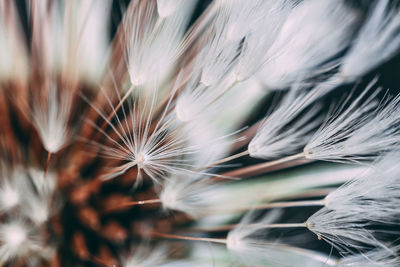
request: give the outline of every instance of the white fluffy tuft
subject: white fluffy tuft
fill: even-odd
[[[380,105],[374,98],[379,91],[378,89],[367,98],[365,96],[370,90],[373,84],[373,81],[364,92],[345,109],[341,106],[329,114],[326,122],[322,126],[314,135],[304,149],[307,158],[322,160],[337,161],[349,160],[372,159],[378,154],[390,150],[399,143],[400,139],[398,128],[398,124],[400,121],[400,97],[393,98]]]
[[[391,56],[395,55],[400,47],[400,9],[395,7],[393,2],[388,0],[377,0],[372,6],[371,11],[358,34],[357,38],[354,42],[350,50],[347,54],[342,64],[340,71],[342,76],[348,80],[354,80],[360,77],[380,64],[388,60]]]

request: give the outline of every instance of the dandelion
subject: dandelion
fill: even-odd
[[[0,265],[9,266],[308,266],[398,266],[399,256],[399,158],[400,126],[397,70],[399,46],[399,10],[397,1],[291,0],[218,0],[210,1],[154,0],[144,1],[33,0],[29,1],[0,1]]]

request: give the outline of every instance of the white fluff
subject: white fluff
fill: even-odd
[[[271,88],[277,89],[288,86],[300,76],[304,78],[311,77],[316,73],[329,69],[335,66],[336,62],[324,63],[328,60],[330,60],[345,48],[350,43],[358,16],[356,12],[347,7],[344,1],[330,0],[323,1],[317,0],[306,0],[293,9],[284,25],[278,37],[268,52],[269,59],[262,70],[260,76],[266,85]]]
[[[339,188],[331,193],[325,199],[325,207],[320,210],[311,216],[307,221],[308,228],[312,231],[316,233],[322,238],[330,241],[341,250],[354,249],[360,249],[371,246],[387,249],[386,246],[379,241],[379,236],[380,230],[371,231],[366,228],[372,225],[394,225],[399,223],[400,212],[398,208],[400,204],[399,194],[400,190],[399,153],[395,152],[388,154],[375,165],[373,169],[347,182]]]
[[[142,172],[146,173],[154,182],[160,183],[162,178],[169,173],[181,172],[190,167],[190,164],[185,162],[182,158],[186,155],[195,152],[185,146],[185,140],[174,125],[170,118],[166,117],[167,107],[159,121],[150,134],[150,128],[156,100],[154,95],[151,103],[135,103],[129,113],[123,113],[123,118],[117,118],[117,125],[114,126],[98,108],[92,105],[92,106],[107,123],[117,137],[112,137],[106,133],[92,122],[91,124],[107,138],[109,144],[94,143],[94,145],[102,149],[101,154],[106,157],[122,160],[127,162],[111,170],[111,174],[106,176],[105,179],[109,179],[117,177],[133,167],[137,167],[138,171],[136,186],[140,184],[142,180]],[[111,108],[114,110],[111,102],[109,102]]]
[[[42,68],[49,74],[53,74],[56,71],[60,71],[69,77],[74,79],[78,78],[92,82],[98,80],[107,63],[108,33],[108,19],[112,1],[108,0],[101,1],[89,0],[54,1],[44,0],[43,1],[32,1],[33,19],[32,45],[35,56],[39,56],[42,64]]]
[[[33,124],[38,131],[41,140],[46,150],[51,153],[55,153],[68,144],[71,133],[68,124],[68,122],[71,110],[72,100],[72,94],[66,90],[68,89],[62,90],[53,83],[50,83],[43,88],[42,87],[43,93],[40,94],[45,98],[40,100],[40,95],[34,99],[33,108],[32,107]]]
[[[392,1],[386,0],[377,0],[372,6],[369,14],[350,50],[347,54],[340,69],[340,72],[344,79],[350,80],[355,80],[374,68],[388,60],[397,53],[400,47],[400,9],[395,7],[395,5]]]
[[[153,267],[163,263],[166,259],[168,255],[166,246],[151,247],[147,245],[142,244],[136,247],[135,247],[132,253],[123,259],[123,267]]]
[[[315,233],[319,238],[324,240],[331,244],[341,252],[347,252],[355,250],[361,250],[370,246],[377,247],[382,247],[382,244],[376,239],[372,233],[366,229],[368,222],[360,222],[354,218],[355,214],[339,210],[332,210],[326,207],[320,210],[311,216],[306,222],[308,229]]]
[[[95,0],[73,0],[69,1],[64,1],[64,7],[63,35],[64,39],[60,41],[65,50],[63,60],[71,71],[76,71],[79,77],[93,82],[99,80],[103,71],[107,65],[108,33],[109,31],[108,26],[112,1],[108,0],[97,1]]]
[[[394,247],[389,247],[390,250],[381,248],[372,250],[366,253],[358,254],[347,256],[339,260],[337,266],[344,267],[355,267],[359,266],[368,267],[374,267],[378,266],[383,267],[396,267],[400,265],[400,258],[398,257],[400,250],[399,245]]]
[[[14,210],[18,210],[18,214],[23,218],[28,219],[39,225],[45,222],[60,206],[57,202],[57,195],[55,191],[56,187],[56,177],[53,173],[49,172],[45,175],[44,172],[33,168],[26,170],[21,167],[15,167],[11,169],[7,168],[3,163],[1,167],[0,198],[0,212]]]
[[[158,82],[163,81],[173,68],[177,58],[186,46],[183,36],[195,1],[174,1],[157,1],[159,13],[161,3],[161,12],[171,13],[172,6],[179,5],[179,9],[175,11],[173,17],[163,13],[159,18],[156,12],[155,2],[142,2],[138,1],[133,5],[134,9],[127,11],[123,23],[125,33],[127,37],[126,44],[126,60],[130,77],[131,83],[134,86],[149,84],[154,86],[154,82]]]
[[[185,122],[195,119],[210,109],[214,109],[221,98],[230,92],[235,85],[252,77],[265,61],[265,56],[267,51],[278,32],[291,6],[288,1],[257,1],[248,2],[234,1],[219,2],[217,14],[214,19],[211,29],[204,34],[209,38],[196,57],[190,81],[186,85],[179,97],[176,107],[176,115],[179,120]]]
[[[254,137],[249,144],[248,149],[251,157],[263,158],[265,159],[278,157],[283,155],[292,154],[303,148],[312,135],[312,130],[318,126],[321,121],[321,117],[317,117],[322,107],[319,104],[312,107],[304,114],[297,118],[315,99],[315,97],[319,92],[315,90],[308,92],[297,90],[291,90],[284,98],[277,108],[271,114],[267,116]]]
[[[168,178],[164,184],[162,189],[159,194],[160,199],[164,208],[182,212],[194,218],[198,218],[203,216],[221,213],[222,212],[233,211],[245,207],[247,208],[252,200],[242,199],[239,201],[235,201],[235,197],[232,196],[233,192],[227,183],[217,182],[210,178],[193,175],[191,176],[175,176]]]
[[[213,201],[208,197],[212,197],[212,191],[217,199],[217,193],[214,188],[217,187],[210,184],[206,184],[212,182],[209,180],[203,180],[186,177],[175,176],[168,179],[164,184],[162,190],[159,195],[161,201],[164,208],[184,212],[192,217],[196,217],[207,214],[207,213],[214,208],[208,204]],[[216,201],[215,205],[218,205]]]
[[[40,225],[44,223],[53,215],[58,212],[61,206],[60,196],[56,190],[56,186],[57,176],[52,172],[47,172],[46,174],[41,170],[33,168],[29,168],[25,177],[30,179],[30,188],[24,192],[23,197],[23,203],[21,206],[21,214],[26,218],[28,218],[37,225]]]
[[[12,78],[21,81],[26,78],[28,73],[27,52],[22,39],[22,30],[19,25],[17,12],[13,2],[7,2],[1,1],[0,4],[0,81],[6,80]]]
[[[298,248],[283,244],[276,241],[272,241],[268,240],[268,230],[262,227],[266,225],[275,222],[280,215],[280,211],[278,209],[267,214],[259,220],[255,221],[255,214],[252,212],[248,212],[237,226],[227,234],[227,248],[246,265],[279,266],[321,266],[325,264],[330,267],[335,264],[334,259],[330,259],[327,255],[312,251]]]
[[[379,91],[378,89],[364,101],[365,95],[375,83],[373,81],[364,92],[345,109],[341,106],[329,114],[325,123],[314,135],[304,149],[307,158],[322,160],[340,161],[345,160],[356,160],[368,158],[373,158],[376,154],[390,150],[399,142],[398,124],[400,120],[400,96],[387,101],[383,105],[379,105],[374,98]],[[346,100],[345,104],[349,103]]]
[[[330,209],[356,214],[353,219],[360,221],[365,220],[377,223],[385,223],[390,224],[399,220],[400,212],[398,209],[400,202],[399,194],[400,190],[400,174],[399,169],[400,165],[398,161],[400,154],[397,152],[392,152],[387,155],[376,164],[373,170],[367,172],[360,176],[349,181],[334,191],[327,195],[325,199],[325,205]]]
[[[28,186],[26,178],[24,174],[21,169],[17,168],[10,169],[6,167],[5,163],[1,162],[0,165],[0,212],[9,211],[20,206],[22,202],[23,197]]]
[[[20,220],[16,220],[14,221],[0,224],[0,264],[16,258],[24,257],[28,257],[29,253],[39,251],[40,247],[40,241],[32,228],[27,224]]]
[[[194,71],[201,71],[200,78],[201,84],[207,87],[217,86],[224,78],[226,78],[236,63],[236,59],[239,53],[239,45],[240,40],[228,40],[226,34],[228,22],[231,12],[231,6],[226,5],[221,7],[214,21],[212,30],[208,34],[209,39],[200,52],[196,57],[196,63],[201,68]]]
[[[275,40],[290,12],[294,5],[289,1],[284,0],[258,1],[244,2],[239,0],[234,2],[236,7],[229,18],[227,33],[230,39],[237,35],[236,39],[244,39],[238,61],[233,71],[237,81],[242,81],[247,79],[257,72],[267,60],[268,56],[267,52]],[[238,4],[239,1],[243,5]]]
[[[158,118],[157,121],[153,121],[157,100],[157,92],[154,92],[150,100],[147,99],[143,100],[139,97],[129,110],[123,112],[121,117],[116,117],[116,124],[114,125],[101,110],[85,99],[92,107],[105,121],[112,130],[113,135],[108,134],[93,122],[89,122],[92,126],[101,132],[106,138],[108,143],[104,144],[91,141],[95,146],[101,149],[100,153],[106,157],[120,160],[126,162],[112,169],[102,178],[109,179],[117,177],[133,167],[137,167],[138,171],[136,186],[140,184],[144,173],[148,176],[156,183],[161,183],[168,175],[201,173],[211,175],[202,172],[212,160],[224,151],[229,143],[229,135],[219,136],[211,135],[209,139],[195,141],[196,137],[186,133],[185,127],[191,127],[187,125],[182,125],[176,121],[176,117],[170,113],[173,105],[173,97],[179,83],[179,76],[168,102]],[[210,154],[208,160],[203,161],[204,156],[196,157],[205,146],[218,145],[211,156]],[[114,111],[113,104],[105,93],[110,108]]]
[[[160,17],[165,18],[173,14],[177,9],[182,8],[182,7],[185,2],[185,0],[157,0],[157,10]]]

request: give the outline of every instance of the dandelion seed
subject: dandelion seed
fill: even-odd
[[[377,266],[392,267],[400,265],[400,259],[398,258],[399,246],[391,247],[390,246],[390,250],[384,249],[375,249],[366,253],[361,254],[357,255],[353,255],[347,256],[340,260],[339,261],[338,266],[359,266],[372,267]]]
[[[333,161],[370,159],[382,152],[389,151],[399,142],[399,138],[397,128],[399,120],[399,97],[394,98],[386,101],[385,105],[378,105],[374,98],[379,91],[375,91],[371,96],[362,101],[366,93],[371,90],[374,83],[373,81],[360,96],[347,108],[340,107],[328,115],[328,119],[314,135],[304,149],[305,154],[307,158]]]
[[[351,247],[359,249],[372,245],[376,247],[387,249],[377,238],[380,232],[379,230],[367,230],[367,225],[396,224],[398,221],[399,213],[398,209],[399,203],[398,193],[399,187],[399,174],[396,159],[398,157],[397,153],[390,153],[378,162],[374,169],[361,176],[351,180],[329,194],[324,201],[326,207],[311,216],[307,221],[310,230],[333,242],[333,246],[338,246],[342,251],[347,247]],[[377,179],[380,175],[383,179]]]
[[[0,224],[0,239],[1,243],[0,248],[0,262],[4,263],[8,261],[17,257],[26,257],[30,253],[35,251],[39,249],[40,244],[37,238],[31,231],[28,225],[22,222],[17,220],[4,224],[5,223]]]
[[[16,11],[14,5],[8,5],[3,2],[0,5],[0,54],[0,79],[2,80],[14,79],[21,82],[26,80],[28,73],[27,56],[27,52],[21,39],[22,35],[22,31],[20,23],[18,21]]]
[[[0,178],[1,176],[0,187],[0,211],[8,211],[20,205],[22,201],[23,196],[27,188],[27,184],[24,178],[25,178],[21,170],[16,168],[17,169],[10,169],[6,167],[5,163],[1,162],[0,165],[1,173]]]
[[[304,264],[307,266],[320,266],[321,264],[325,264],[331,266],[335,265],[335,259],[331,258],[331,259],[323,254],[289,246],[275,241],[274,242],[268,241],[266,230],[264,226],[269,224],[278,219],[281,213],[278,209],[267,214],[262,218],[253,223],[255,219],[255,213],[251,212],[247,213],[236,227],[228,233],[227,240],[227,248],[239,257],[244,264],[267,264],[289,266],[299,266]],[[251,226],[248,225],[252,222]]]
[[[66,145],[70,136],[70,132],[68,124],[69,116],[70,116],[72,96],[68,93],[62,94],[56,86],[53,84],[46,88],[48,95],[44,100],[38,99],[33,106],[33,122],[37,129],[44,146],[49,153],[56,153]]]
[[[384,0],[382,1],[374,1],[369,14],[350,50],[345,57],[340,70],[341,75],[348,80],[354,80],[381,64],[397,53],[400,46],[400,36],[399,32],[400,26],[400,10],[390,1]]]
[[[122,266],[129,267],[150,267],[155,266],[165,262],[167,255],[167,249],[165,246],[161,246],[154,248],[150,248],[150,246],[143,244],[135,248],[134,252],[130,255],[124,260],[124,265]]]
[[[268,87],[277,89],[289,86],[300,77],[306,78],[333,68],[337,63],[330,61],[350,43],[358,17],[357,13],[349,8],[343,1],[325,1],[312,0],[308,1],[304,1],[293,9],[274,43],[268,52],[268,60],[261,72],[260,77]],[[317,29],[314,25],[318,25]]]
[[[287,153],[294,153],[303,147],[311,137],[310,134],[313,129],[317,127],[321,120],[317,115],[321,109],[321,105],[316,105],[309,110],[304,115],[300,115],[312,102],[320,91],[300,92],[297,90],[292,90],[283,100],[279,107],[275,109],[273,113],[266,117],[254,137],[249,144],[248,150],[251,157],[264,158],[275,158],[283,155]],[[298,116],[302,117],[296,120],[293,124],[288,126]]]
[[[125,33],[127,35],[126,56],[131,83],[134,87],[146,84],[154,86],[156,82],[162,82],[171,71],[177,58],[185,48],[186,44],[183,34],[192,10],[194,2],[190,1],[175,1],[165,0],[163,1],[157,1],[157,7],[160,17],[158,17],[155,8],[155,3],[150,3],[147,5],[142,5],[136,4],[136,9],[128,11],[125,16],[123,24]]]

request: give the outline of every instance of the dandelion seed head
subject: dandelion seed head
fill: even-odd
[[[328,94],[334,89],[362,79],[365,74],[396,55],[399,47],[399,7],[388,0],[353,5],[344,0],[217,0],[213,1],[163,0],[132,0],[115,15],[117,1],[40,0],[23,3],[0,0],[0,115],[0,187],[0,265],[57,266],[95,265],[132,267],[212,265],[297,266],[398,265],[398,232],[391,230],[400,223],[399,164],[400,127],[400,96],[390,97],[391,89],[381,100],[381,89],[374,89],[375,83],[386,84],[386,79],[376,79],[360,94],[355,90],[344,99],[330,98]],[[310,250],[304,248],[310,244],[304,237],[284,228],[315,234],[312,244],[324,241],[333,247],[330,255],[321,252],[323,246]],[[195,242],[197,246],[189,246],[173,239]],[[323,206],[316,212],[303,206]],[[352,161],[355,165],[346,165],[343,161]],[[314,163],[318,160],[337,162]],[[278,103],[275,96],[284,96]]]

